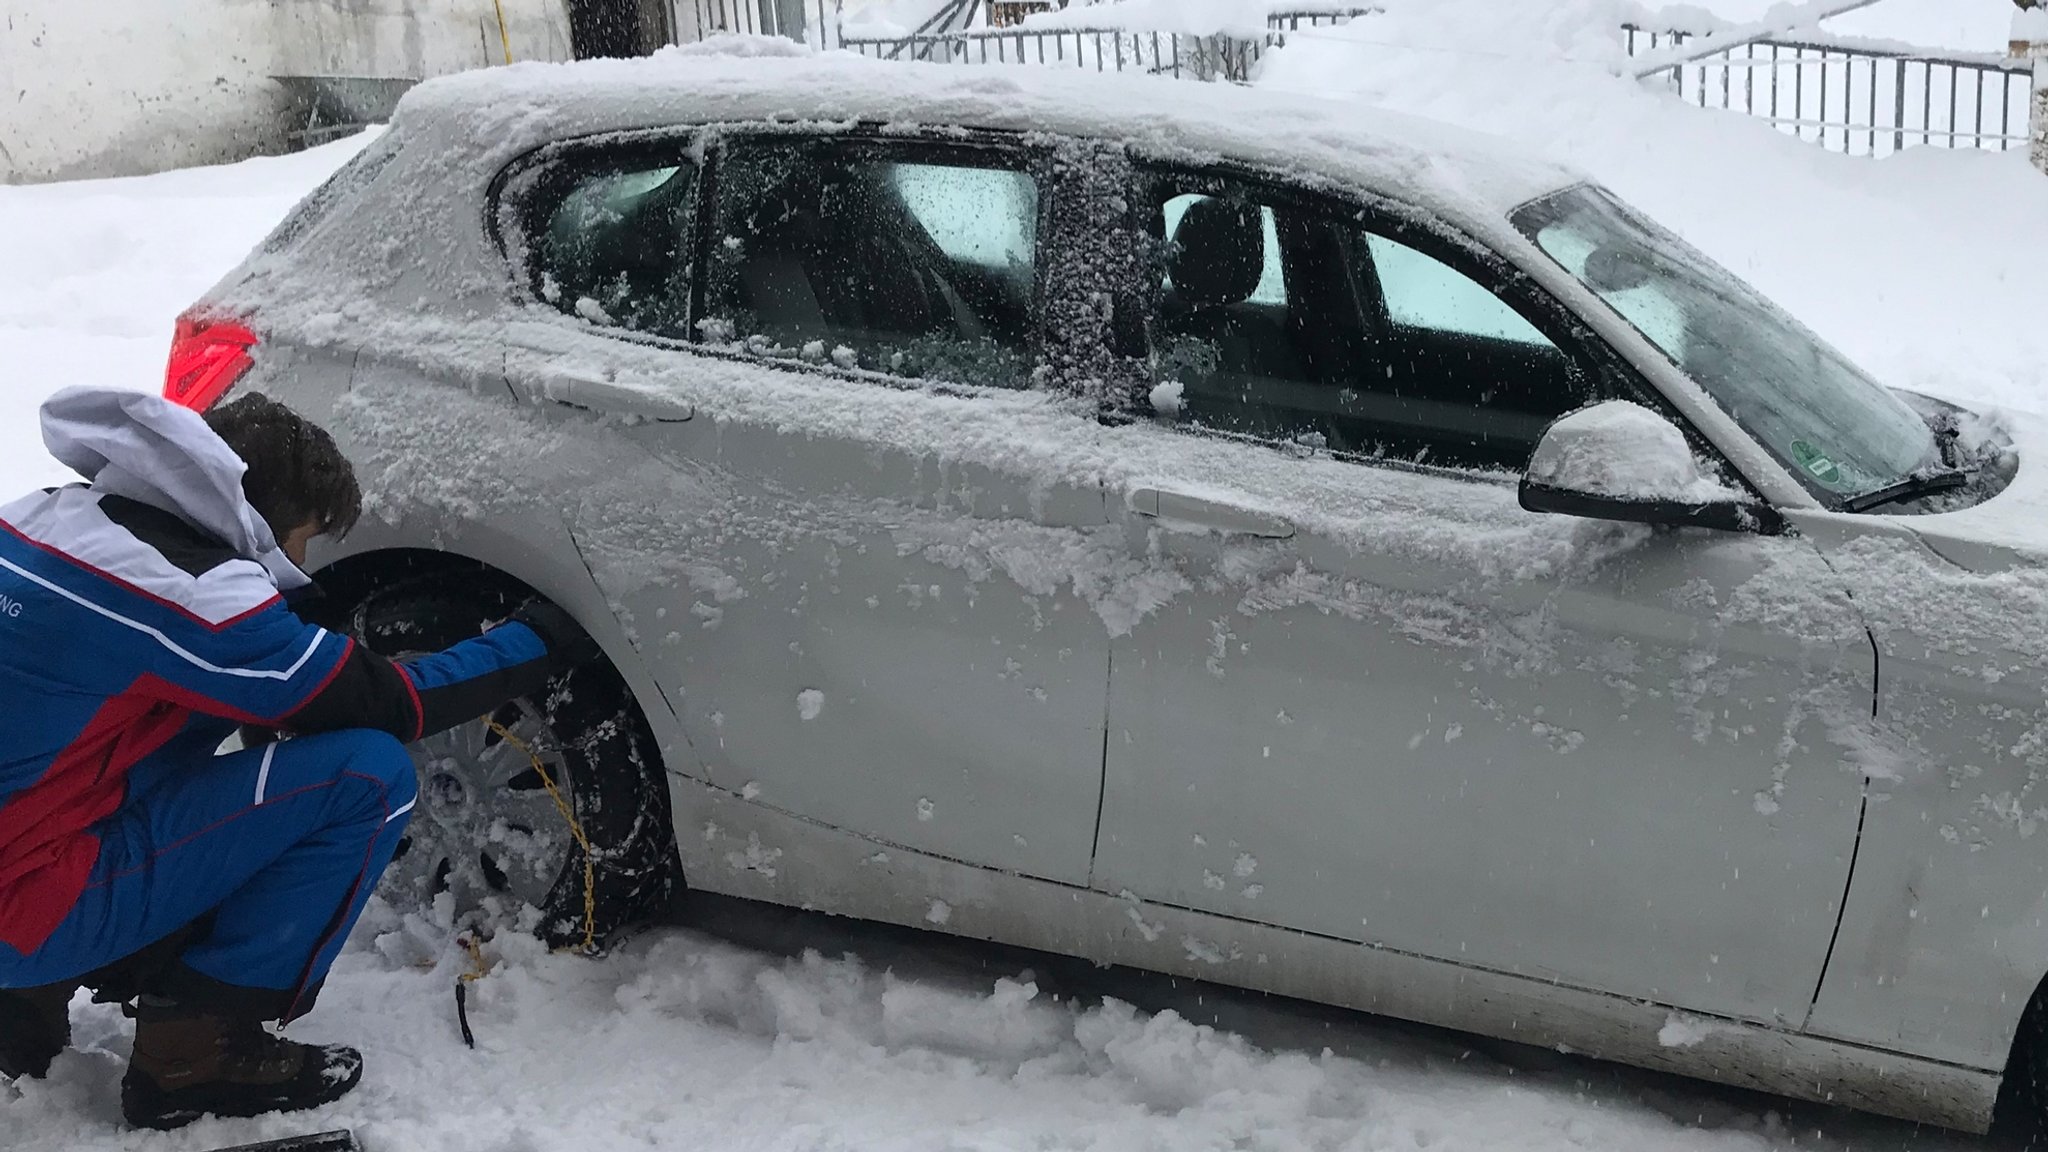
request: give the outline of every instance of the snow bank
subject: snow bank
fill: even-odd
[[[1065,1148],[1079,1152],[1504,1149],[1526,1152],[1765,1152],[1788,1145],[1780,1119],[1685,1094],[1666,1079],[1638,1088],[1580,1064],[1519,1074],[1458,1043],[1281,1005],[1239,1008],[1235,1018],[1278,1042],[1264,1046],[1165,1008],[1149,1012],[1115,999],[1075,999],[1030,973],[922,956],[890,971],[849,955],[764,953],[691,932],[667,931],[634,942],[602,962],[543,954],[532,942],[505,938],[485,949],[493,972],[468,988],[477,1049],[465,1049],[455,1026],[451,988],[469,962],[440,927],[373,904],[313,1014],[292,1029],[301,1040],[358,1044],[366,1051],[365,1082],[347,1099],[319,1111],[247,1121],[203,1120],[175,1134],[137,1133],[121,1127],[116,1108],[129,1028],[113,1007],[74,1004],[78,1049],[60,1058],[49,1080],[0,1088],[8,1152],[186,1152],[345,1126],[376,1152],[579,1152],[606,1148],[919,1151]],[[1802,1129],[1797,1146],[1870,1152],[1887,1127],[1830,1113],[1833,1141]]]
[[[34,414],[43,397],[62,386],[85,383],[160,389],[175,317],[262,237],[297,199],[364,144],[367,136],[292,156],[134,179],[0,188],[0,363],[7,371],[0,388],[0,490],[10,493],[75,479],[41,451]]]
[[[1868,8],[1824,22],[1821,29],[1835,35],[1901,41],[1928,48],[1987,52],[2003,50],[2007,26],[2015,9],[2008,0],[1884,0]],[[1643,13],[1634,20],[1641,26],[1712,34],[1735,24],[1764,18],[1781,0],[1694,0],[1670,4],[1642,0]]]
[[[1615,77],[1622,50],[1611,30],[1616,5],[1605,0],[1566,0],[1542,5],[1503,0],[1396,0],[1383,17],[1295,36],[1267,59],[1261,83],[1444,120],[1537,146],[1594,176],[1752,282],[1887,383],[1969,403],[1991,402],[2037,411],[2048,407],[2048,328],[2040,322],[2048,292],[2037,266],[2048,245],[2048,184],[2021,156],[1915,148],[1883,162],[1837,155],[1784,136],[1760,120],[1687,106],[1659,89]],[[1477,26],[1492,29],[1483,48],[1470,35]]]

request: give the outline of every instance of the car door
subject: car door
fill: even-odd
[[[1135,552],[1177,567],[1189,589],[1118,640],[1113,652],[1104,806],[1093,886],[1106,892],[1709,1013],[1798,1027],[1825,966],[1855,848],[1865,785],[1830,741],[1831,722],[1870,710],[1875,667],[1865,626],[1812,545],[1796,537],[1610,525],[1523,512],[1514,481],[1547,421],[1598,397],[1656,398],[1547,300],[1497,295],[1487,261],[1425,227],[1240,178],[1158,169],[1139,194],[1163,243],[1152,335],[1160,364],[1154,425],[1131,428],[1133,438],[1182,437],[1173,467],[1111,499]],[[1778,626],[1784,612],[1809,610],[1817,587],[1825,610],[1801,638]]]
[[[1052,880],[1085,882],[1098,802],[1108,654],[1106,631],[1058,573],[1026,564],[1038,551],[1110,546],[1101,486],[1048,479],[1030,460],[1049,423],[1075,418],[1034,385],[1048,282],[1041,226],[1060,174],[1043,152],[1007,142],[937,144],[908,137],[819,136],[782,129],[569,151],[547,171],[521,178],[538,301],[507,366],[515,393],[602,426],[614,456],[570,514],[579,547],[690,739],[691,772],[744,801],[922,853]],[[731,863],[771,875],[799,868],[774,846],[751,845]],[[685,198],[674,173],[697,173],[695,157],[711,158]]]

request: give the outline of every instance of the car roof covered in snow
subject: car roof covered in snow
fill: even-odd
[[[1458,218],[1496,219],[1514,207],[1583,177],[1505,140],[1441,123],[1294,93],[1048,66],[933,64],[879,61],[843,52],[817,53],[782,39],[725,37],[703,44],[663,50],[646,59],[515,65],[463,73],[423,84],[403,100],[393,124],[402,135],[430,138],[434,147],[509,157],[552,141],[592,134],[680,125],[777,120],[1032,131],[1130,142],[1156,155],[1227,159],[1364,188]]]

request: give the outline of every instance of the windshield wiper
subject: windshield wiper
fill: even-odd
[[[1959,469],[1931,469],[1918,472],[1898,482],[1846,500],[1842,506],[1846,512],[1863,513],[1888,505],[1912,500],[1965,487],[1970,483],[1970,473]]]

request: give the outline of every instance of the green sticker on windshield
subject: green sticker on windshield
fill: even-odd
[[[1823,484],[1836,485],[1843,479],[1837,463],[1805,440],[1794,440],[1791,445],[1792,452],[1799,464],[1812,476]]]

